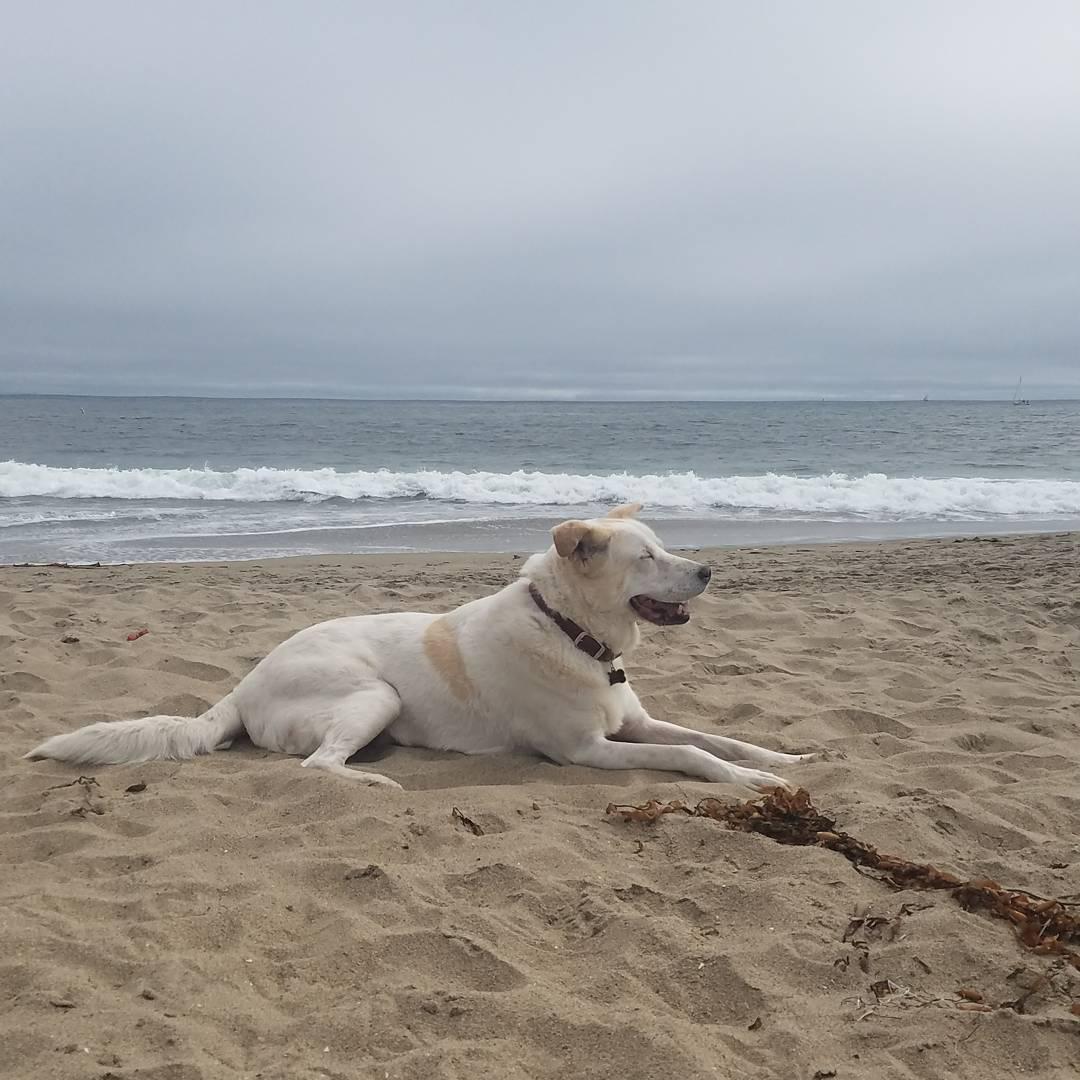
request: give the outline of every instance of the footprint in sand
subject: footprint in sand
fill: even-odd
[[[764,710],[760,707],[751,703],[738,703],[731,707],[728,714],[730,720],[740,721],[753,718],[762,714]]]
[[[12,691],[43,693],[51,691],[52,687],[46,680],[30,672],[13,672],[11,673],[0,673],[0,688]]]
[[[828,710],[820,715],[831,738],[847,736],[870,734],[888,734],[901,739],[905,739],[911,737],[911,728],[907,724],[884,715],[866,710],[852,708]]]
[[[688,896],[677,896],[661,893],[639,883],[634,883],[627,887],[613,889],[615,896],[621,901],[637,908],[641,914],[651,917],[675,916],[695,929],[713,925],[714,917],[702,909],[698,903]]]
[[[748,981],[737,969],[737,963],[724,956],[712,956],[700,962],[688,972],[674,963],[667,969],[643,968],[636,974],[657,996],[662,1006],[680,1012],[695,1024],[727,1024],[743,1026],[768,1010],[769,1002],[765,995]]]
[[[1016,751],[1021,751],[1027,748],[1025,743],[996,734],[980,731],[974,731],[955,736],[951,740],[958,748],[964,751],[976,753],[988,753],[997,754]]]
[[[157,669],[172,674],[179,674],[206,682],[218,682],[236,677],[229,671],[213,665],[177,657],[168,657],[157,663]]]
[[[489,903],[504,899],[511,895],[529,891],[538,892],[544,887],[532,874],[506,863],[498,862],[481,866],[464,874],[444,874],[444,882],[448,892],[455,896],[469,898],[474,904],[481,901]]]
[[[583,890],[575,900],[556,908],[548,917],[548,924],[560,932],[564,938],[570,941],[598,936],[605,930],[612,920],[613,912],[611,908]]]
[[[187,717],[195,717],[208,710],[212,703],[203,698],[190,694],[182,693],[163,698],[153,706],[153,713],[159,715]]]
[[[472,939],[464,935],[432,930],[392,934],[375,943],[373,951],[388,970],[405,979],[432,979],[433,973],[443,988],[460,990],[507,991],[523,986],[527,980],[521,972]]]

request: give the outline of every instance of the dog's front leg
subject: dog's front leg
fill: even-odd
[[[729,738],[713,735],[652,718],[638,701],[629,713],[613,738],[624,742],[690,746],[696,747],[726,761],[739,761],[761,766],[782,767],[802,763],[813,759],[813,755],[802,755],[781,753]]]
[[[713,782],[744,785],[758,791],[768,791],[778,786],[792,791],[792,786],[773,774],[726,763],[704,749],[690,745],[663,745],[635,742],[620,742],[598,736],[581,744],[567,757],[570,763],[605,769],[650,769],[685,773],[690,776]]]

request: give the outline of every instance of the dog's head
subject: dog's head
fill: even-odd
[[[601,611],[614,611],[623,606],[637,618],[659,625],[685,624],[690,617],[687,601],[703,592],[712,576],[709,566],[667,552],[653,531],[635,518],[641,504],[632,504],[614,509],[603,519],[565,521],[553,529],[554,550],[568,572],[574,576],[581,592]]]

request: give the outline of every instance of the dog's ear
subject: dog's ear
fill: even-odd
[[[610,541],[610,531],[600,526],[579,520],[570,520],[553,527],[552,534],[555,548],[560,557],[567,558],[574,556],[585,558],[598,553],[607,547]]]
[[[621,519],[630,518],[636,516],[642,509],[644,505],[639,502],[634,502],[616,507],[609,511],[606,516],[610,518]]]

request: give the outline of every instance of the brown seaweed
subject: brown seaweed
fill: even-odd
[[[834,820],[818,811],[805,788],[792,792],[777,788],[760,799],[730,804],[714,798],[705,798],[692,807],[680,801],[663,803],[655,799],[641,805],[608,805],[606,812],[627,821],[653,824],[666,814],[677,813],[711,818],[734,830],[761,834],[786,845],[823,847],[841,854],[861,873],[872,876],[896,889],[946,890],[967,911],[981,911],[1010,924],[1023,945],[1037,953],[1058,955],[1080,971],[1080,953],[1070,946],[1080,943],[1080,918],[1068,909],[1078,906],[1075,902],[1042,897],[1024,890],[1006,888],[989,878],[964,879],[928,864],[917,863],[897,855],[880,853],[875,847],[838,829]]]

